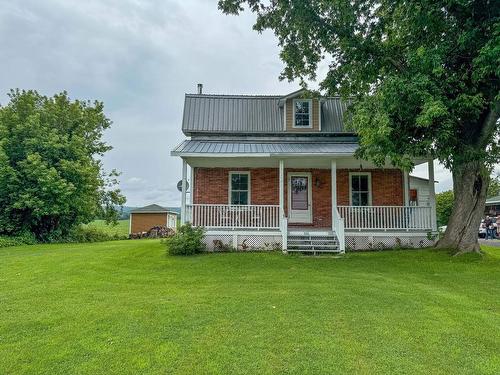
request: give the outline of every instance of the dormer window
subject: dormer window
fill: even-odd
[[[294,113],[293,114],[294,121],[293,126],[295,128],[312,128],[312,99],[295,99],[293,102]]]

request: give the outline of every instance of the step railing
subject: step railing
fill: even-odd
[[[344,219],[345,225],[345,229],[368,230],[432,230],[431,207],[419,206],[338,206],[339,215]]]
[[[280,209],[281,223],[280,232],[281,230],[282,240],[282,251],[286,251],[288,247],[288,219],[285,215],[283,209]]]
[[[224,228],[269,229],[280,229],[279,210],[279,205],[235,205],[213,204],[188,204],[186,207],[186,219],[194,226],[198,226],[208,228]]]
[[[345,252],[345,225],[344,220],[341,216],[337,208],[332,209],[333,217],[332,224],[332,228],[336,235],[338,240],[339,245],[339,249],[341,252]]]

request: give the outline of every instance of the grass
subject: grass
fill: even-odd
[[[342,258],[287,256],[277,253],[229,253],[182,257],[165,257],[164,246],[155,239],[84,244],[65,244],[15,247],[0,249],[0,374],[276,374],[339,374],[350,373],[373,374],[401,373],[414,374],[494,374],[500,372],[500,325],[499,306],[500,284],[500,249],[485,248],[485,257],[473,255],[455,258],[436,250],[351,253]]]
[[[125,220],[118,220],[117,225],[109,225],[103,220],[95,220],[85,226],[93,229],[94,228],[110,235],[117,235],[125,237],[128,237],[129,229],[129,220],[127,219]]]

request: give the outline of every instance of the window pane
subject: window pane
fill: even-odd
[[[231,204],[240,204],[238,203],[239,201],[239,192],[232,192],[231,195]]]
[[[353,192],[355,192],[359,191],[359,176],[355,175],[354,174],[351,178],[351,187]]]
[[[353,192],[352,197],[352,205],[355,206],[359,206],[360,204],[359,194],[355,192]]]
[[[243,205],[247,205],[248,203],[248,192],[240,192],[239,195],[239,204]]]
[[[359,178],[360,187],[360,191],[368,191],[368,176],[364,175],[362,176],[358,176]]]
[[[248,188],[248,175],[246,174],[241,174],[240,176],[239,174],[240,180],[240,190],[247,190]]]
[[[311,124],[309,124],[310,102],[308,101],[295,101],[295,126],[300,127],[307,127]]]
[[[308,177],[291,177],[291,205],[293,210],[308,210]]]
[[[360,195],[360,205],[363,206],[368,206],[369,202],[368,201],[369,196],[367,192],[362,192],[364,193],[359,193]]]

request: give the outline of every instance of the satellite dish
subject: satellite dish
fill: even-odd
[[[182,180],[180,180],[179,182],[178,180],[177,187],[178,191],[182,192]],[[187,180],[186,183],[186,192],[189,188],[189,184]]]

